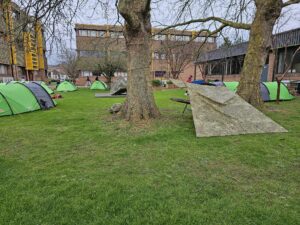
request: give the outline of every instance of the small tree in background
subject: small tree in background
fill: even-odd
[[[98,70],[102,76],[103,75],[107,80],[108,85],[110,88],[112,80],[116,72],[125,72],[127,71],[126,64],[126,59],[125,54],[120,52],[120,53],[113,55],[112,56],[110,52],[106,52],[105,57],[97,64]]]
[[[76,79],[77,78],[79,77],[78,68],[78,60],[76,52],[70,49],[63,49],[60,55],[60,62],[65,73],[74,83]]]
[[[178,79],[181,73],[184,71],[186,67],[194,61],[196,56],[196,52],[198,48],[198,46],[196,46],[195,42],[190,42],[186,43],[178,42],[167,40],[162,43],[162,50],[165,54],[165,58],[168,64],[169,65],[171,78],[176,79]]]

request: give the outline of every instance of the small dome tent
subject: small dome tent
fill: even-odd
[[[41,109],[39,104],[37,100],[30,90],[23,85],[18,83],[13,83],[8,85],[2,86],[0,86],[0,91],[1,95],[0,102],[0,116],[11,115],[34,111]]]
[[[92,90],[106,90],[107,88],[107,86],[104,82],[97,80],[95,81],[94,81],[90,88]]]
[[[54,107],[55,105],[50,96],[46,92],[43,88],[35,84],[36,86],[31,82],[26,85],[21,83],[10,83],[6,85],[0,85],[0,116],[12,115],[44,109]]]
[[[63,82],[59,84],[56,90],[60,92],[69,92],[77,90],[77,87],[72,83],[68,81],[63,81]]]

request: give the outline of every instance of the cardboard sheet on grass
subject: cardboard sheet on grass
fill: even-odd
[[[190,84],[187,84],[190,98],[193,117],[197,137],[225,136],[230,135],[265,133],[286,132],[288,131],[258,110],[246,102],[236,94],[230,91],[225,87],[220,87]]]

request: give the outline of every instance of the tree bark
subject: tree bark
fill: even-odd
[[[256,7],[256,11],[254,20],[251,26],[250,37],[247,53],[245,57],[243,68],[239,85],[237,93],[246,101],[258,108],[263,108],[263,101],[261,97],[260,90],[260,80],[262,71],[268,55],[269,50],[271,46],[272,34],[273,28],[277,19],[278,19],[281,13],[283,6],[282,0],[255,0]]]
[[[154,99],[150,76],[151,52],[151,33],[150,10],[150,6],[151,0],[119,0],[118,9],[120,13],[125,20],[125,28],[124,33],[126,40],[128,72],[127,97],[122,108],[122,114],[127,121],[136,121],[154,118],[157,118],[160,114]]]

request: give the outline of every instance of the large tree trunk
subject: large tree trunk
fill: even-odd
[[[128,73],[127,96],[126,100],[122,109],[122,113],[126,120],[133,121],[155,118],[160,115],[159,111],[155,103],[152,88],[150,77],[151,51],[150,52],[151,38],[150,5],[151,0],[119,0],[118,6],[118,10],[125,20],[125,29],[124,33],[126,40],[126,44],[128,57],[127,61],[128,67]]]
[[[254,106],[258,108],[263,108],[263,101],[260,94],[260,80],[262,71],[268,55],[269,50],[271,46],[273,28],[277,19],[278,19],[281,13],[283,6],[282,0],[256,0],[256,11],[254,20],[251,27],[250,38],[247,52],[244,63],[243,68],[241,75],[241,79],[239,84],[237,93],[245,100]]]

